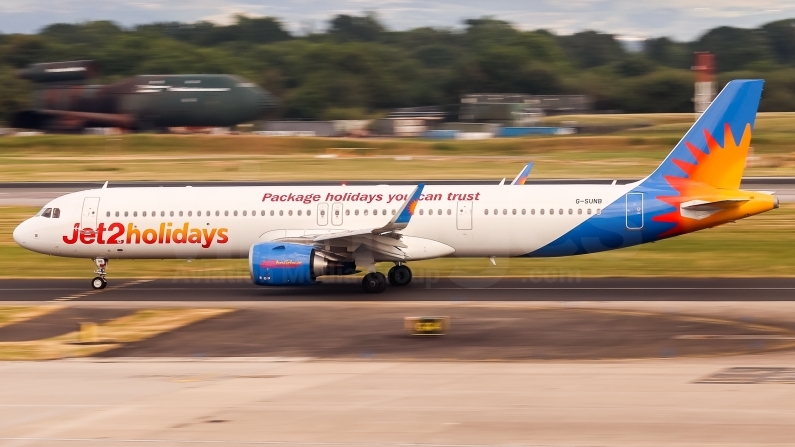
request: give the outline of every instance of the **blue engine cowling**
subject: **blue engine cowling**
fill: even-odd
[[[249,254],[249,262],[251,278],[255,285],[270,286],[285,286],[306,285],[315,283],[318,276],[330,274],[350,274],[355,273],[355,264],[351,262],[333,262],[322,256],[310,246],[292,243],[263,242],[252,245]]]

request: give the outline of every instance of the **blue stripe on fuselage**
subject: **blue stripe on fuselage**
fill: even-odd
[[[639,229],[627,229],[626,194],[603,209],[601,214],[592,216],[554,241],[532,252],[525,254],[526,257],[554,257],[586,254],[616,249],[659,240],[659,235],[673,227],[673,223],[653,221],[653,217],[671,212],[674,208],[656,197],[677,194],[667,183],[652,182],[647,181],[627,193],[643,193],[643,227]]]

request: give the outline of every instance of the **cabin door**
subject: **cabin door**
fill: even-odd
[[[628,193],[626,196],[626,225],[627,229],[642,229],[644,224],[643,213],[643,193]]]
[[[97,229],[98,207],[100,198],[96,197],[85,197],[82,210],[81,225],[81,229]]]
[[[472,201],[457,201],[457,230],[472,230]]]

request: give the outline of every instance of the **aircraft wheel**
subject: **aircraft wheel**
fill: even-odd
[[[387,282],[385,277],[382,273],[378,272],[369,273],[364,276],[362,283],[363,290],[368,293],[380,293],[384,291],[386,287]]]
[[[107,280],[101,277],[95,277],[92,281],[92,288],[96,290],[103,289],[107,286]]]
[[[405,265],[399,265],[391,268],[388,273],[388,279],[390,284],[394,286],[405,286],[409,284],[412,279],[412,273],[409,267]]]

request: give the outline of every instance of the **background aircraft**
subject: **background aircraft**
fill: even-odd
[[[96,75],[98,68],[91,60],[35,64],[19,72],[19,76],[35,83],[38,87],[33,96],[33,109],[19,112],[12,118],[11,127],[60,131],[81,131],[87,127],[116,127],[133,130],[152,130],[171,127],[227,127],[257,119],[274,106],[275,100],[269,93],[242,77],[222,74],[168,75],[139,75],[111,85],[84,85],[85,81]]]

